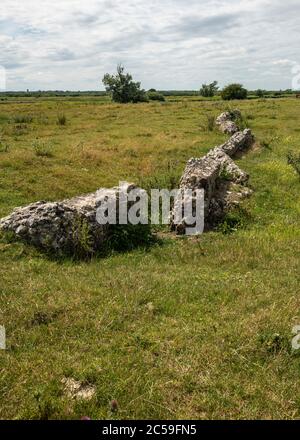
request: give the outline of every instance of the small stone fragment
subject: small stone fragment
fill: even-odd
[[[87,384],[83,384],[83,383],[72,378],[63,378],[61,382],[64,386],[64,390],[66,394],[69,398],[74,399],[91,400],[95,394],[96,390],[94,386]]]

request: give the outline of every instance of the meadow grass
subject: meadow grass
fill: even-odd
[[[300,102],[292,99],[269,99],[231,103],[232,107],[238,106],[255,134],[258,143],[237,162],[250,175],[254,196],[243,203],[243,209],[249,214],[247,224],[233,233],[211,232],[196,238],[175,238],[170,234],[161,234],[163,240],[147,249],[139,249],[89,261],[55,260],[24,244],[2,239],[0,243],[0,324],[5,325],[7,334],[7,351],[0,351],[0,418],[79,418],[85,414],[93,418],[168,418],[225,419],[300,418],[300,354],[291,350],[292,327],[300,323],[299,268],[300,246],[299,213],[299,178],[287,161],[287,152],[299,153],[300,137]],[[209,120],[228,108],[228,104],[217,101],[203,102],[192,99],[132,105],[117,105],[100,99],[82,100],[45,99],[31,102],[4,102],[0,104],[0,139],[10,147],[0,152],[0,217],[7,215],[15,207],[39,200],[56,200],[92,191],[102,186],[115,186],[122,179],[145,185],[172,186],[177,183],[188,158],[200,156],[228,137],[215,130],[206,129]],[[90,402],[73,400],[65,395],[61,381],[65,377],[71,377],[93,385],[97,392]],[[38,155],[32,146],[51,144],[51,155]],[[111,414],[109,402],[114,398],[119,402],[119,411]],[[57,114],[65,114],[68,124],[57,125]],[[31,123],[20,122],[19,115],[30,115]]]

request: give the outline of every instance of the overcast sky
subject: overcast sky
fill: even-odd
[[[105,72],[114,72],[118,63],[122,63],[145,88],[170,89],[199,89],[202,83],[216,79],[222,85],[232,82],[240,82],[250,89],[260,88],[271,89],[290,88],[292,83],[291,69],[300,63],[300,0],[106,0],[0,0],[0,64],[7,69],[7,90],[65,89],[72,90],[103,90],[101,80]]]

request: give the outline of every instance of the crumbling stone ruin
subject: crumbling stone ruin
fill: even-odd
[[[255,141],[250,129],[246,129],[243,131],[238,131],[234,128],[234,133],[228,141],[221,145],[210,150],[208,154],[201,158],[192,158],[188,161],[183,175],[180,181],[180,189],[182,193],[182,199],[177,202],[183,205],[174,207],[183,211],[184,205],[184,191],[188,189],[194,191],[198,189],[204,189],[204,222],[205,230],[211,229],[219,223],[230,209],[239,204],[242,199],[251,195],[252,190],[247,187],[248,175],[236,165],[232,158],[239,152],[246,151]],[[231,113],[227,112],[222,114],[217,120],[217,124],[222,131],[233,129],[233,125],[227,125],[231,122],[228,118],[236,119],[240,112],[235,111]],[[180,224],[175,224],[174,219],[175,208],[171,216],[171,228],[178,234],[185,234],[186,228],[192,226],[186,224],[184,217]]]
[[[103,225],[98,223],[96,217],[97,210],[100,205],[111,196],[115,197],[117,201],[122,193],[127,193],[136,188],[135,185],[125,182],[122,186],[109,189],[102,188],[93,193],[57,202],[50,202],[40,201],[21,208],[16,208],[11,215],[0,220],[0,230],[13,233],[15,237],[23,240],[37,247],[58,252],[74,251],[77,245],[89,247],[91,251],[99,250],[109,238],[110,228],[110,224]],[[132,206],[128,203],[128,209]],[[115,207],[118,208],[118,202]]]
[[[241,120],[241,114],[239,110],[234,110],[232,111],[228,111],[221,114],[216,120],[216,125],[219,126],[220,130],[224,133],[230,134],[231,135],[239,131],[238,125],[237,123],[240,118]]]
[[[113,225],[107,224],[100,224],[97,220],[97,209],[112,196],[117,201],[116,206],[118,211],[120,197],[126,196],[132,190],[138,188],[133,184],[124,182],[122,186],[109,189],[103,188],[93,193],[57,202],[49,202],[41,201],[14,210],[11,215],[0,220],[0,230],[11,233],[17,238],[37,247],[58,252],[73,251],[78,246],[85,246],[90,251],[100,250],[109,242]],[[250,130],[238,131],[235,121],[241,116],[239,111],[223,113],[217,120],[217,124],[223,132],[233,133],[230,139],[222,145],[214,148],[202,158],[190,158],[180,182],[180,189],[183,196],[185,189],[195,190],[204,189],[205,230],[215,226],[233,206],[239,204],[241,200],[251,194],[251,190],[247,187],[248,175],[237,166],[232,158],[239,152],[245,151],[255,140]],[[184,234],[188,226],[184,218],[180,224],[174,224],[174,209],[170,219],[171,227],[178,234]],[[175,202],[183,205],[178,207],[183,211],[184,200]],[[127,213],[134,202],[126,204]]]

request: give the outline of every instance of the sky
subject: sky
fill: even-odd
[[[103,90],[102,78],[106,72],[113,73],[120,62],[145,89],[154,88],[162,90],[198,90],[201,84],[217,80],[221,87],[231,82],[238,82],[250,89],[281,89],[292,88],[293,76],[300,72],[300,0],[113,0],[0,0],[0,73],[6,72],[6,90]]]

